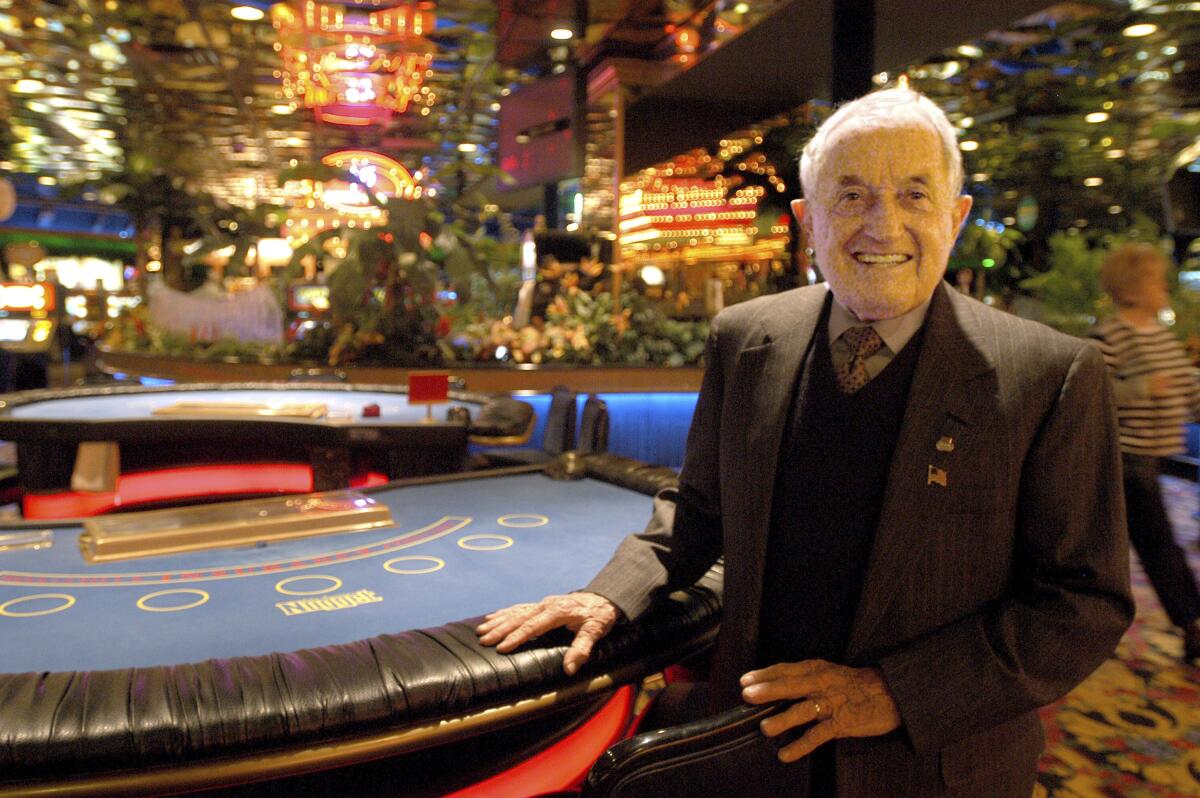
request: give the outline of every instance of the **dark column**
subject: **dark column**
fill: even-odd
[[[833,27],[831,97],[835,104],[858,97],[871,90],[874,71],[875,35],[875,0],[833,0]]]
[[[543,210],[546,220],[547,228],[551,230],[557,229],[559,225],[558,188],[557,183],[552,182],[543,184]]]
[[[572,133],[572,152],[571,177],[582,177],[586,160],[588,87],[588,77],[590,69],[578,61],[578,54],[586,37],[590,17],[589,0],[575,0],[574,21],[576,36],[570,43],[571,49],[570,68],[573,73],[574,91],[572,101],[571,129]]]

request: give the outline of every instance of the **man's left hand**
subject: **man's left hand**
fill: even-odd
[[[874,668],[853,668],[819,660],[807,660],[794,663],[780,663],[764,669],[748,672],[741,677],[743,699],[750,704],[761,704],[790,699],[797,700],[791,706],[761,722],[762,733],[773,738],[789,729],[806,724],[812,724],[799,739],[779,750],[779,759],[789,763],[806,756],[822,744],[836,738],[879,736],[900,727],[901,719],[897,707],[879,671]]]

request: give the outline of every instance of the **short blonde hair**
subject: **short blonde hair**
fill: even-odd
[[[907,88],[892,88],[873,92],[843,105],[821,125],[803,150],[799,165],[799,174],[804,195],[809,196],[819,177],[828,141],[842,128],[852,129],[859,128],[867,129],[923,127],[934,133],[938,138],[947,172],[951,197],[961,194],[963,187],[963,164],[955,129],[939,106],[923,94]]]
[[[1121,245],[1106,256],[1101,265],[1100,277],[1103,290],[1119,305],[1127,303],[1128,294],[1139,283],[1148,277],[1165,275],[1170,265],[1166,255],[1155,245],[1144,242],[1135,242]]]

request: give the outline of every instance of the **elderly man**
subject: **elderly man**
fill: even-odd
[[[479,628],[482,641],[506,652],[558,625],[578,631],[563,666],[574,674],[598,639],[621,618],[635,619],[663,593],[693,582],[723,554],[725,561],[725,612],[711,672],[711,707],[784,701],[786,708],[762,723],[763,734],[788,740],[777,756],[797,772],[797,794],[852,796],[1030,796],[1043,737],[1036,710],[1078,684],[1110,654],[1132,616],[1114,412],[1102,357],[1092,345],[991,309],[950,289],[942,280],[954,240],[970,209],[953,127],[932,101],[904,88],[870,94],[839,109],[818,131],[800,159],[804,200],[793,205],[827,283],[756,299],[724,310],[714,321],[679,489],[659,495],[647,530],[624,540],[611,562],[583,591],[493,613]]]

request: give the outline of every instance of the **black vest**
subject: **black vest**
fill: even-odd
[[[813,345],[800,372],[791,415],[785,433],[775,481],[762,599],[759,666],[817,658],[842,663],[861,592],[883,500],[888,473],[921,344],[922,332],[918,331],[883,371],[852,396],[843,394],[837,386],[829,351],[827,309],[818,325]]]

